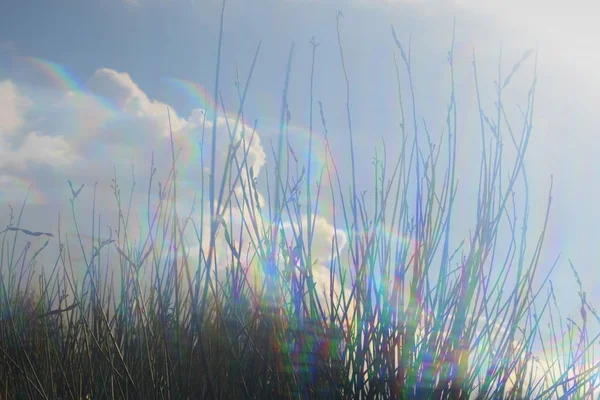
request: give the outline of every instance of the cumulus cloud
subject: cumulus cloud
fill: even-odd
[[[0,82],[0,167],[22,169],[26,168],[27,163],[40,164],[54,167],[72,164],[77,158],[72,152],[71,146],[61,135],[49,136],[40,131],[30,131],[30,125],[27,120],[28,113],[35,103],[27,96],[20,92],[16,85],[10,81]]]
[[[344,231],[337,229],[326,220],[323,216],[317,215],[315,217],[312,244],[311,250],[313,258],[321,263],[331,260],[332,256],[331,251],[333,242],[336,241],[340,249],[345,248],[347,241],[347,236]],[[292,238],[299,235],[300,227],[295,220],[290,222],[284,222],[283,226],[286,233],[286,238]],[[303,218],[302,241],[308,245],[308,232],[307,228],[308,224],[307,217]]]
[[[178,210],[181,216],[187,215],[195,195],[199,194],[202,175],[206,177],[210,159],[212,120],[202,109],[193,110],[188,117],[182,117],[167,104],[149,97],[136,83],[129,74],[102,67],[86,81],[87,92],[44,91],[26,88],[9,81],[0,84],[0,165],[5,170],[0,180],[0,192],[4,201],[21,197],[13,195],[32,183],[36,192],[45,195],[43,214],[48,218],[47,225],[32,227],[36,229],[54,229],[56,218],[53,214],[68,205],[69,192],[66,182],[71,181],[74,187],[85,186],[76,207],[86,207],[85,202],[91,200],[93,183],[98,182],[97,207],[106,215],[115,215],[113,173],[119,174],[122,196],[128,195],[122,179],[131,181],[131,166],[135,164],[135,178],[138,183],[133,195],[132,224],[129,230],[130,239],[139,243],[148,234],[147,209],[147,184],[152,158],[157,171],[151,196],[151,210],[156,204],[157,181],[166,181],[171,165],[171,135],[178,157]],[[256,256],[262,233],[268,229],[270,222],[255,210],[253,214],[259,234],[243,221],[249,214],[241,196],[242,186],[249,188],[250,181],[243,175],[233,190],[237,196],[227,213],[228,239],[222,226],[217,237],[217,258],[222,273],[231,260],[230,242],[242,243],[241,253],[251,276],[259,279],[263,272]],[[225,156],[231,149],[231,139],[240,144],[235,155],[240,162],[246,153],[246,164],[253,169],[254,178],[261,179],[266,162],[266,156],[259,133],[242,120],[234,133],[235,115],[223,114],[216,121],[216,175],[218,181],[224,170]],[[315,276],[321,285],[328,284],[329,278],[326,262],[330,257],[331,242],[336,236],[341,247],[346,243],[345,235],[333,227],[324,216],[317,216],[313,252],[319,263],[315,268]],[[204,235],[199,243],[192,225],[188,223],[184,232],[188,266],[194,273],[200,250],[208,251],[208,236]],[[200,220],[199,205],[196,201],[195,210],[190,216],[198,228],[211,229],[208,215]],[[258,200],[264,210],[268,201],[258,191],[252,200]],[[283,228],[289,230],[293,223],[288,221]],[[204,147],[199,145],[204,130]]]
[[[23,126],[25,122],[25,113],[32,104],[31,100],[21,94],[13,83],[9,81],[0,82],[0,137],[12,135]]]
[[[103,68],[96,71],[88,81],[87,85],[93,93],[110,102],[119,110],[123,112],[132,118],[137,119],[135,123],[142,124],[144,129],[150,134],[157,133],[167,137],[170,132],[168,115],[167,111],[168,105],[162,102],[154,100],[150,100],[147,96],[132,79],[129,74],[119,72],[107,68]],[[182,129],[186,125],[186,121],[180,118],[173,112],[170,118],[171,126],[172,130],[176,132]]]
[[[22,143],[13,151],[7,148],[8,144],[2,149],[0,149],[0,166],[8,165],[24,169],[28,163],[41,164],[53,167],[66,166],[74,163],[78,158],[72,151],[71,147],[67,141],[62,137],[52,137],[36,132],[32,132],[27,134]]]

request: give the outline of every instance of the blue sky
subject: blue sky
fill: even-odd
[[[540,76],[533,135],[527,160],[533,206],[532,230],[539,226],[545,206],[550,174],[554,174],[555,190],[544,263],[546,269],[559,252],[564,254],[555,279],[564,284],[564,295],[572,294],[573,283],[566,259],[570,257],[583,275],[585,288],[591,292],[600,281],[594,265],[600,254],[597,243],[600,215],[597,204],[600,167],[596,159],[600,145],[597,114],[600,77],[596,71],[600,56],[596,43],[598,7],[588,2],[437,0],[303,0],[255,1],[229,0],[226,11],[221,89],[227,107],[236,110],[236,65],[244,82],[258,41],[263,41],[245,110],[248,120],[258,119],[261,142],[268,154],[268,141],[275,139],[288,51],[293,41],[295,45],[289,103],[294,126],[308,127],[308,90],[311,54],[310,37],[318,42],[314,100],[323,101],[336,157],[342,165],[348,162],[343,79],[336,39],[336,10],[342,9],[341,32],[351,86],[359,170],[369,170],[376,141],[384,137],[392,153],[399,123],[393,57],[392,23],[405,45],[411,33],[419,117],[425,117],[431,130],[439,133],[444,127],[446,106],[449,96],[449,73],[445,59],[451,40],[453,19],[456,15],[456,75],[459,112],[459,172],[466,191],[473,190],[473,168],[477,168],[479,146],[471,58],[475,47],[485,106],[490,107],[500,48],[502,47],[506,72],[527,49],[538,46]],[[18,204],[28,184],[35,185],[40,202],[32,205],[27,216],[37,229],[51,229],[56,223],[56,214],[67,202],[67,179],[90,186],[97,180],[108,191],[114,163],[123,180],[129,179],[132,159],[136,161],[136,172],[143,174],[149,167],[151,149],[160,155],[165,145],[165,106],[170,106],[182,131],[199,116],[192,111],[201,105],[172,83],[173,78],[194,82],[213,90],[220,1],[138,0],[23,2],[12,2],[0,16],[0,157],[0,203]],[[84,103],[66,94],[76,86],[105,95],[123,116],[108,131],[96,130]],[[533,71],[529,61],[515,77],[507,102],[524,105]],[[56,65],[66,74],[62,82],[43,68]],[[360,174],[359,184],[369,185],[372,174]],[[137,97],[140,103],[135,109],[130,100]]]

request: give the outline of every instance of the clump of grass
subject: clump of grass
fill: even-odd
[[[588,334],[586,309],[595,316],[579,283],[582,325],[569,318],[565,328],[547,275],[537,278],[546,225],[533,248],[526,243],[529,199],[516,197],[515,188],[528,192],[524,161],[530,137],[537,79],[534,74],[519,136],[506,115],[503,94],[528,52],[505,77],[499,72],[493,118],[480,106],[481,149],[479,187],[474,204],[456,204],[458,189],[456,167],[458,127],[454,83],[453,42],[448,58],[451,81],[445,133],[437,143],[417,117],[411,58],[394,31],[400,122],[398,138],[399,157],[389,160],[385,149],[376,156],[373,188],[357,187],[350,93],[338,20],[338,42],[346,87],[347,120],[352,162],[349,176],[343,176],[331,153],[324,105],[319,102],[320,128],[314,126],[313,78],[318,46],[314,39],[310,91],[310,141],[307,161],[298,159],[286,137],[290,120],[286,94],[294,55],[291,48],[282,99],[280,135],[273,149],[271,175],[257,176],[248,158],[256,133],[242,122],[247,87],[238,83],[240,106],[237,116],[224,115],[230,139],[223,172],[216,173],[216,146],[201,164],[212,172],[200,181],[199,222],[178,210],[177,152],[172,138],[172,166],[155,199],[155,168],[152,164],[148,187],[147,233],[134,238],[129,220],[133,190],[125,204],[116,177],[112,185],[117,207],[115,235],[103,240],[93,226],[90,246],[84,245],[75,199],[83,192],[71,186],[71,208],[77,237],[74,246],[59,228],[55,235],[21,228],[19,214],[0,235],[0,391],[2,398],[362,398],[421,399],[589,397],[597,393],[597,367],[593,350],[598,338]],[[315,221],[324,197],[333,205],[334,230],[346,232],[347,247],[333,234],[328,261],[314,257]],[[453,237],[455,207],[471,207],[476,218],[469,237],[457,243]],[[55,265],[33,285],[35,260],[51,241],[59,243]],[[322,131],[328,162],[322,171],[311,170],[315,130]],[[30,244],[17,253],[18,238],[49,235],[47,244],[30,256]],[[401,73],[406,74],[412,109],[405,110]],[[193,254],[186,241],[191,231],[197,237],[197,254]],[[208,129],[216,143],[217,110]],[[546,342],[545,318],[550,321],[551,342]],[[220,59],[218,55],[215,95],[218,99]],[[480,97],[475,58],[473,68],[478,100]],[[550,195],[544,213],[547,222],[551,200]],[[98,223],[94,200],[91,220]],[[208,143],[203,126],[201,146]],[[76,252],[83,265],[73,265]]]

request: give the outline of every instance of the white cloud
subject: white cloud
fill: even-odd
[[[101,96],[111,102],[119,109],[126,113],[131,117],[143,119],[144,123],[146,129],[158,129],[160,133],[165,136],[169,136],[169,122],[167,108],[167,104],[154,100],[150,100],[147,95],[143,92],[127,73],[121,73],[111,69],[103,68],[96,71],[87,83],[88,86],[94,94]],[[186,123],[183,119],[179,118],[175,112],[171,112],[171,126],[173,131],[176,132],[182,129]]]
[[[72,152],[71,147],[62,136],[48,136],[39,131],[28,131],[27,111],[35,104],[31,99],[23,94],[13,82],[9,81],[0,82],[0,167],[25,168],[27,163],[42,164],[50,166],[59,166],[71,164],[75,161],[76,157]]]
[[[331,252],[332,244],[336,239],[340,249],[343,249],[347,243],[347,236],[345,232],[339,229],[337,231],[323,216],[317,215],[315,218],[312,245],[311,250],[313,259],[321,263],[331,260],[332,256]],[[283,226],[288,240],[291,241],[294,236],[294,231],[297,236],[299,232],[299,225],[295,222],[284,222]],[[305,245],[308,245],[308,229],[307,216],[305,215],[302,222],[302,239]]]
[[[32,104],[31,100],[21,94],[13,83],[9,81],[0,82],[0,136],[8,136],[12,134],[23,126],[25,122],[25,113]]]
[[[26,163],[30,162],[38,164],[44,164],[53,167],[66,166],[74,163],[78,158],[72,151],[72,149],[68,142],[62,137],[52,137],[35,132],[27,134],[22,144],[12,153],[7,154],[3,161],[7,163],[24,168]],[[2,161],[0,161],[0,165],[2,165]]]
[[[0,87],[0,100],[6,105],[0,111],[7,116],[0,120],[7,135],[0,136],[0,166],[8,170],[3,176],[1,190],[11,193],[11,198],[22,198],[16,192],[31,182],[38,193],[46,195],[45,213],[54,226],[55,214],[51,207],[56,207],[56,212],[68,205],[69,190],[65,183],[70,180],[76,188],[82,184],[87,185],[76,206],[85,207],[86,199],[91,199],[93,183],[98,181],[97,202],[100,211],[110,219],[116,214],[112,190],[113,166],[119,175],[122,195],[127,196],[124,180],[131,180],[131,163],[135,164],[137,190],[134,194],[132,214],[135,221],[145,221],[148,172],[153,150],[157,174],[152,195],[153,200],[158,180],[165,181],[171,165],[170,132],[167,110],[169,106],[175,152],[182,151],[178,163],[178,210],[182,217],[188,212],[192,197],[200,191],[201,174],[206,174],[198,157],[203,154],[206,167],[210,158],[212,120],[204,121],[204,110],[195,109],[188,118],[180,117],[168,104],[149,97],[136,83],[129,74],[103,68],[96,71],[86,83],[90,92],[40,92],[28,87],[26,98],[15,83],[5,82]],[[259,236],[248,226],[243,225],[243,219],[247,217],[234,201],[231,207],[230,235],[234,241],[243,243],[242,252],[251,278],[263,279],[262,267],[256,256]],[[325,263],[330,257],[331,242],[336,235],[342,248],[347,240],[343,232],[337,232],[324,216],[317,216],[313,253],[320,263],[315,268],[315,276],[319,285],[329,285],[329,273]],[[234,142],[242,141],[237,153],[239,162],[247,150],[247,162],[259,180],[266,161],[266,155],[261,142],[260,133],[242,122],[235,133]],[[235,125],[235,117],[222,115],[217,120],[217,156],[216,175],[222,174],[226,155],[230,145],[230,129]],[[188,262],[193,273],[197,264],[197,255],[201,245],[206,252],[209,245],[206,234],[199,244],[191,224],[185,230],[186,246],[189,252]],[[222,228],[217,239],[217,264],[223,268],[231,262],[231,253]],[[142,242],[147,230],[132,227],[128,233],[131,241]],[[209,228],[208,215],[200,222],[200,212],[192,214],[197,227]],[[269,221],[254,213],[260,232],[268,229]],[[206,130],[204,149],[200,149],[199,142],[203,125]],[[27,109],[35,100],[35,115],[28,119]],[[256,194],[264,211],[267,203],[262,194]],[[235,191],[239,195],[242,184],[249,184],[244,176]]]

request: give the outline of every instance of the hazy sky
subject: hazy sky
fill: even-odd
[[[564,255],[554,280],[564,286],[563,295],[568,297],[574,285],[566,260],[569,256],[581,272],[586,290],[591,293],[600,282],[595,263],[600,257],[597,226],[600,221],[597,184],[600,180],[598,113],[600,87],[599,6],[590,1],[470,0],[447,1],[435,0],[229,0],[226,8],[221,86],[226,108],[237,109],[236,68],[244,83],[257,45],[263,43],[245,108],[247,121],[258,119],[261,142],[268,154],[268,141],[276,137],[288,49],[295,43],[289,103],[297,147],[307,143],[309,75],[312,49],[309,40],[313,35],[318,43],[314,99],[324,102],[331,138],[341,164],[348,161],[343,80],[336,37],[336,10],[344,11],[340,26],[352,92],[352,109],[361,171],[370,168],[375,144],[383,136],[391,153],[399,122],[391,30],[392,24],[405,45],[412,33],[412,50],[419,116],[426,118],[429,129],[439,133],[445,126],[445,115],[449,94],[449,72],[445,57],[451,43],[453,16],[456,16],[455,64],[459,115],[459,173],[468,189],[472,170],[479,166],[478,118],[471,63],[475,48],[482,92],[489,110],[501,47],[504,71],[508,71],[527,49],[539,48],[539,77],[534,130],[526,163],[532,192],[532,230],[543,216],[550,179],[554,173],[555,190],[544,259],[545,269],[560,252]],[[174,109],[173,124],[181,130],[180,144],[188,147],[186,177],[191,183],[198,172],[193,165],[198,158],[193,139],[184,137],[201,115],[193,109],[206,108],[201,88],[213,89],[220,5],[218,0],[175,0],[33,1],[23,0],[4,5],[0,18],[0,203],[18,204],[30,183],[35,187],[27,220],[32,229],[53,229],[59,208],[66,205],[69,193],[67,179],[90,186],[96,181],[107,194],[114,166],[125,183],[130,178],[132,160],[141,176],[147,175],[152,149],[158,159],[168,163],[166,105]],[[526,94],[533,75],[532,58],[519,70],[506,101],[513,107],[526,104]],[[359,184],[369,184],[372,174],[359,175]],[[90,92],[103,98],[79,95]]]

